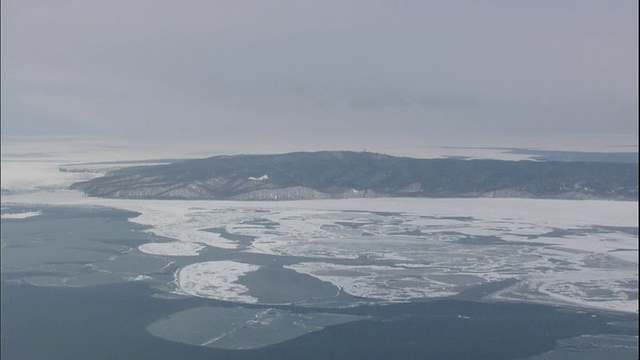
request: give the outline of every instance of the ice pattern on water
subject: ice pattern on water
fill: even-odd
[[[372,199],[354,201],[320,201],[268,203],[199,202],[197,207],[188,202],[147,202],[145,212],[156,214],[154,232],[158,229],[199,229],[222,225],[229,233],[256,237],[245,252],[309,259],[285,267],[326,281],[354,296],[389,301],[400,301],[453,295],[477,283],[515,278],[518,283],[493,295],[493,299],[543,302],[637,313],[637,288],[632,287],[638,276],[637,235],[619,229],[636,226],[634,203],[597,201],[566,201],[507,199],[451,199],[447,200],[411,199]],[[466,275],[476,277],[479,282],[463,283],[446,278],[453,275]],[[237,248],[239,243],[224,238],[223,248]],[[191,242],[213,247],[218,244],[191,238]]]
[[[385,301],[404,301],[455,294],[482,282],[516,279],[519,283],[490,296],[494,300],[529,301],[638,313],[637,281],[638,269],[637,202],[512,199],[352,199],[321,201],[272,202],[124,200],[85,198],[71,192],[26,194],[8,199],[25,203],[45,203],[65,205],[98,205],[134,211],[142,214],[131,221],[150,226],[146,231],[174,241],[141,245],[140,251],[167,257],[191,255],[193,265],[203,261],[196,256],[207,248],[274,256],[284,259],[298,257],[304,259],[286,268],[328,282],[352,296]],[[222,226],[229,234],[249,236],[255,238],[248,244],[204,230]],[[218,289],[202,296],[224,299],[235,296]],[[461,284],[454,276],[471,276],[479,280]]]

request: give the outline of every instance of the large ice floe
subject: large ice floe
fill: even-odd
[[[246,349],[262,347],[298,337],[311,332],[320,330],[327,326],[363,319],[365,317],[352,315],[321,313],[315,313],[299,314],[273,308],[261,309],[249,309],[241,307],[199,307],[173,314],[150,325],[147,329],[156,336],[174,341],[217,348],[230,349]]]
[[[192,264],[181,269],[178,274],[178,280],[180,288],[188,294],[195,296],[227,301],[234,302],[251,303],[255,303],[259,300],[254,297],[244,294],[249,289],[247,287],[237,283],[238,278],[249,272],[258,270],[259,266],[230,261],[211,261]]]

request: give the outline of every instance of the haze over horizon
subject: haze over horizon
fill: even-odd
[[[412,149],[428,146],[513,146],[581,150],[638,151],[638,4],[634,1],[441,1],[365,2],[311,1],[227,1],[119,1],[99,2],[65,1],[48,2],[11,0],[2,2],[2,139],[38,136],[114,139],[118,141],[208,147],[214,152],[270,152],[323,149],[368,149],[377,151],[410,153]]]

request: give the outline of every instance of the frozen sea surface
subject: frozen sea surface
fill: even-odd
[[[638,313],[638,202],[502,199],[373,199],[283,202],[273,203],[249,202],[117,200],[59,196],[49,192],[50,202],[80,206],[108,206],[136,213],[129,221],[143,226],[152,240],[138,246],[137,251],[166,259],[179,258],[185,269],[209,261],[232,260],[243,266],[280,273],[291,271],[332,284],[339,291],[362,300],[397,302],[452,296],[479,284],[510,279],[518,280],[514,285],[487,296],[485,300],[524,301],[634,313]],[[175,289],[194,295],[193,289],[199,288],[198,295],[221,300],[232,298],[229,289],[238,289],[237,301],[251,303],[259,301],[249,295],[251,288],[241,284],[243,275],[239,274],[224,285],[206,284],[208,276],[190,276],[188,289]],[[186,279],[187,271],[176,272],[175,285],[188,283],[177,278],[179,273]],[[294,299],[296,288],[284,289],[283,303],[289,291]],[[32,194],[20,197],[28,202]]]
[[[3,187],[12,190],[2,195],[2,285],[14,289],[9,302],[2,301],[4,324],[24,324],[24,330],[66,322],[67,334],[58,341],[71,347],[89,339],[79,339],[74,318],[101,317],[109,329],[131,322],[132,337],[150,354],[158,348],[157,358],[168,358],[172,348],[144,337],[147,331],[169,341],[183,354],[193,350],[194,358],[224,357],[229,358],[300,358],[295,349],[302,349],[316,358],[348,358],[359,357],[382,358],[403,353],[405,358],[424,358],[424,354],[446,358],[468,358],[472,351],[488,358],[526,358],[553,359],[578,353],[591,358],[637,353],[638,275],[638,202],[508,199],[371,199],[285,202],[169,201],[96,199],[63,189],[71,182],[90,178],[106,170],[99,166],[74,165],[74,172],[59,173],[55,159],[36,162],[37,168],[20,161],[4,163],[3,170],[30,167],[33,173],[18,171],[20,178],[3,175]],[[3,334],[3,352],[30,349],[26,331],[18,338]],[[535,322],[537,327],[522,344],[508,336],[527,330],[518,326]],[[113,336],[102,344],[107,348],[118,341],[130,347],[131,341]],[[204,345],[211,353],[180,347],[176,343]],[[354,335],[370,348],[341,341]],[[135,310],[109,306],[135,300]],[[625,329],[611,325],[616,319],[636,325]],[[64,310],[45,314],[33,310],[39,306]],[[467,339],[474,333],[488,336],[471,343]],[[470,330],[464,345],[454,337]],[[135,354],[115,351],[126,358],[136,358]],[[533,311],[526,319],[519,317],[522,312]],[[101,310],[81,304],[101,304]],[[206,325],[224,319],[213,328]],[[462,303],[450,299],[473,300]]]

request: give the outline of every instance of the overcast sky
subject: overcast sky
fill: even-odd
[[[177,1],[92,1],[2,0],[2,135],[44,135],[103,136],[122,139],[210,141],[216,148],[281,149],[374,149],[431,144],[442,146],[492,146],[519,143],[521,138],[560,139],[565,136],[618,138],[638,144],[638,2],[634,0],[427,1],[299,1]]]

